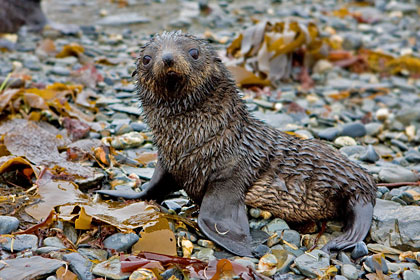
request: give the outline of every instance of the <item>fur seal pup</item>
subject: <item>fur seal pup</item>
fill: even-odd
[[[240,97],[234,81],[216,53],[206,42],[191,35],[175,32],[165,33],[152,38],[141,50],[137,62],[137,69],[134,74],[137,80],[138,92],[145,118],[153,133],[158,152],[157,166],[148,187],[143,192],[132,194],[113,191],[98,191],[101,193],[128,198],[154,199],[160,201],[169,193],[182,188],[201,207],[197,222],[201,230],[207,237],[234,254],[251,257],[252,251],[249,246],[251,240],[245,204],[270,211],[273,215],[290,222],[300,223],[341,217],[347,222],[344,233],[324,246],[324,251],[345,249],[364,239],[370,227],[375,202],[376,186],[369,174],[335,150],[317,140],[302,140],[277,130],[251,116]]]

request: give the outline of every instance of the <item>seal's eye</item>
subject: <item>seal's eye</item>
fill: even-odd
[[[149,55],[145,55],[142,60],[143,65],[148,65],[152,59]]]
[[[197,60],[199,56],[199,53],[197,49],[193,48],[194,49],[190,49],[189,52],[189,53],[193,59]]]

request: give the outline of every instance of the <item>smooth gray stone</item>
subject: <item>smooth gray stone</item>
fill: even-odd
[[[27,258],[21,258],[5,260],[6,266],[0,270],[0,279],[9,280],[17,280],[38,279],[45,275],[51,274],[57,270],[57,269],[65,264],[63,261],[48,258],[44,258],[39,256],[35,256]]]
[[[17,218],[10,216],[0,216],[0,234],[8,234],[18,229],[19,225],[19,221]]]
[[[93,264],[91,261],[83,257],[81,254],[77,253],[71,253],[63,256],[63,260],[69,262],[70,267],[73,272],[82,280],[90,280],[94,279],[94,277],[91,271],[91,268]]]
[[[354,122],[352,123],[348,123],[342,126],[341,129],[341,136],[349,136],[354,138],[355,137],[360,137],[365,136],[367,132],[365,127],[362,123],[358,122]]]
[[[403,250],[418,250],[420,247],[420,237],[419,233],[420,223],[420,207],[416,206],[403,206],[398,203],[389,200],[377,199],[374,211],[373,219],[370,233],[372,238],[375,242]],[[394,229],[399,228],[398,232]]]
[[[398,165],[395,165],[391,166],[387,166],[382,168],[379,172],[379,177],[381,181],[389,183],[402,182],[415,182],[419,180],[419,175],[415,173],[408,169]]]
[[[114,257],[112,257],[106,261],[100,263],[95,266],[92,270],[93,274],[100,276],[105,277],[105,279],[113,279],[117,280],[128,279],[131,273],[122,273],[121,270],[121,263],[118,255]]]
[[[324,271],[329,268],[330,262],[330,258],[328,254],[320,250],[313,250],[310,255],[304,254],[296,258],[294,262],[298,269],[306,276],[312,278],[317,278],[318,276],[322,276]]]
[[[57,237],[48,237],[43,240],[43,245],[45,246],[56,247],[62,249],[66,248],[66,247],[61,240]]]
[[[96,23],[100,25],[109,25],[113,26],[126,25],[131,24],[146,23],[150,22],[150,19],[146,17],[140,16],[136,13],[127,13],[123,14],[120,14],[107,16],[97,21]]]
[[[38,238],[36,235],[28,234],[23,234],[21,235],[17,235],[14,237],[13,248],[13,252],[17,252],[22,251],[27,249],[31,249],[32,250],[37,249],[38,243]],[[1,244],[2,248],[8,251],[11,251],[12,247],[12,238],[8,237],[6,237],[6,242],[2,243]]]
[[[104,247],[108,249],[113,249],[120,252],[125,251],[129,249],[139,240],[139,236],[137,234],[131,233],[127,234],[121,233],[117,233],[107,237],[104,241]]]
[[[352,280],[356,280],[358,279],[358,275],[359,273],[357,269],[354,265],[350,264],[344,264],[341,268],[341,274],[347,278],[347,279]]]

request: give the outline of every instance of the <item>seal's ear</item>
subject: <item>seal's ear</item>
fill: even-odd
[[[133,71],[131,75],[133,77],[137,75],[138,73],[137,69]]]

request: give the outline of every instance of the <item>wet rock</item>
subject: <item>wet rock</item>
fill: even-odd
[[[177,268],[170,268],[161,273],[160,276],[164,279],[162,280],[176,279],[183,280],[184,278],[182,271],[181,271]]]
[[[414,263],[398,263],[388,262],[387,260],[387,265],[390,272],[394,273],[395,272],[402,271],[410,269],[416,269],[419,267]]]
[[[70,70],[65,67],[59,66],[54,66],[50,71],[51,74],[62,76],[69,76],[71,72],[70,71]]]
[[[340,251],[338,255],[338,260],[342,262],[344,264],[352,264],[352,262],[348,255],[343,251]]]
[[[46,254],[51,252],[56,251],[62,250],[62,248],[47,246],[43,247],[41,247],[37,249],[36,248],[36,253],[39,254]]]
[[[127,113],[128,114],[137,116],[141,116],[141,111],[138,107],[122,105],[123,104],[112,104],[108,106],[108,107],[113,110],[119,112]]]
[[[391,139],[391,144],[395,145],[396,146],[402,151],[407,151],[408,149],[407,145],[405,144],[401,141],[397,139]]]
[[[366,148],[365,147],[356,145],[357,146],[345,146],[341,148],[340,147],[340,151],[349,157],[350,157],[354,155],[360,155],[366,152]]]
[[[326,139],[324,140],[332,141],[340,135],[340,131],[338,128],[334,127],[330,128],[328,128],[323,130],[318,133],[318,137],[321,139]]]
[[[110,143],[110,145],[113,147],[117,149],[124,149],[135,148],[141,146],[144,142],[145,141],[144,136],[137,132],[131,132],[115,137],[111,137],[105,140]]]
[[[253,255],[258,258],[260,258],[266,254],[270,252],[270,248],[267,246],[263,244],[261,244],[257,246],[253,251]]]
[[[376,162],[380,158],[378,154],[375,150],[373,146],[372,145],[368,145],[368,146],[365,153],[358,158],[361,160],[367,162],[372,163]]]
[[[268,232],[266,233],[272,234],[278,231],[289,229],[289,227],[285,221],[279,218],[275,218],[265,226],[263,227],[263,231]]]
[[[215,259],[214,252],[214,250],[210,248],[200,248],[193,256],[194,258],[194,255],[197,259],[205,261],[209,261]]]
[[[412,270],[407,270],[403,272],[403,279],[406,280],[415,280],[420,279],[420,270],[416,269],[410,269]]]
[[[89,280],[94,279],[94,277],[91,271],[91,268],[93,264],[91,261],[83,257],[81,254],[77,253],[71,253],[63,256],[63,260],[69,262],[69,265],[72,271],[82,280]]]
[[[140,268],[131,273],[129,280],[152,280],[157,279],[156,276],[152,270],[145,268]]]
[[[119,256],[116,256],[112,257],[106,261],[98,264],[93,268],[92,272],[96,275],[105,277],[107,279],[113,279],[118,280],[127,279],[130,275],[130,273],[122,273],[121,270],[121,264]]]
[[[286,114],[268,113],[263,113],[259,111],[255,112],[253,112],[255,117],[259,119],[276,128],[280,129],[280,130],[284,128],[288,125],[294,122],[292,117]]]
[[[314,250],[309,254],[305,254],[300,256],[296,258],[294,262],[298,269],[307,277],[314,278],[322,276],[324,271],[329,267],[330,262],[330,258],[328,254],[320,250]]]
[[[333,279],[336,280],[349,280],[344,276],[340,275],[336,275],[336,277],[335,275]]]
[[[126,13],[124,14],[120,14],[107,16],[103,18],[96,22],[99,25],[108,25],[113,26],[126,25],[131,24],[146,23],[150,22],[150,19],[146,17],[141,16],[136,13]]]
[[[376,269],[382,269],[382,272],[386,274],[388,274],[388,268],[387,263],[383,257],[381,257],[380,263],[375,260],[374,260],[373,256],[369,256],[364,260],[363,264],[363,268],[364,267],[366,271],[371,272],[376,272]]]
[[[46,246],[56,247],[62,249],[66,248],[66,247],[61,240],[57,237],[48,237],[43,240],[43,245]]]
[[[78,233],[77,233],[75,228],[74,225],[68,222],[65,222],[63,226],[63,230],[65,235],[69,240],[75,244],[77,241],[78,237]],[[80,189],[80,184],[79,187]]]
[[[369,253],[368,249],[366,245],[363,241],[359,242],[358,242],[354,248],[351,254],[351,258],[353,259],[357,259],[368,254]]]
[[[360,137],[365,136],[367,132],[365,127],[362,123],[358,122],[352,122],[354,123],[349,123],[342,126],[341,129],[341,135],[343,136],[356,137]]]
[[[356,50],[360,49],[363,45],[362,36],[359,35],[361,34],[353,33],[349,33],[344,36],[342,44],[343,48],[347,50]]]
[[[108,249],[113,249],[120,252],[129,250],[139,239],[139,235],[132,233],[127,234],[121,233],[117,233],[107,237],[104,241],[104,247]]]
[[[271,254],[267,254],[262,257],[261,258],[258,263],[258,267],[257,271],[261,273],[266,276],[271,276],[275,274],[277,270],[277,265],[278,261],[275,255]]]
[[[357,145],[356,141],[351,137],[347,136],[341,136],[336,139],[335,138],[334,144],[335,144],[340,147],[349,146],[353,146]]]
[[[36,279],[41,278],[56,271],[60,267],[64,265],[65,263],[61,261],[53,259],[45,258],[38,256],[35,256],[27,258],[20,258],[1,261],[6,264],[0,271],[0,279],[11,279],[15,280]]]
[[[420,207],[416,206],[404,206],[392,201],[377,199],[375,208],[374,209],[374,215],[371,230],[371,237],[375,242],[404,250],[408,249],[415,250],[420,247],[420,237],[418,234],[418,230],[420,227]]]
[[[140,132],[145,131],[149,129],[147,125],[145,123],[137,122],[132,122],[130,125],[134,131]]]
[[[19,226],[19,221],[17,218],[10,216],[0,216],[0,234],[8,234],[12,232],[17,230]]]
[[[419,175],[415,173],[408,169],[398,165],[394,165],[391,167],[392,166],[387,166],[381,169],[379,173],[379,179],[383,182],[391,183],[398,182],[415,182],[419,180]]]
[[[297,247],[299,247],[300,243],[300,235],[297,231],[293,230],[283,230],[282,237],[283,240],[287,242],[296,246]]]
[[[5,242],[1,244],[2,248],[8,251],[10,251],[17,252],[29,249],[33,250],[37,248],[38,241],[38,237],[35,235],[27,234],[24,234],[20,235],[16,235],[12,243],[12,238],[8,237],[5,237]]]
[[[357,280],[358,278],[359,273],[357,269],[354,265],[350,264],[344,264],[341,268],[341,274],[347,278],[347,279],[352,280]]]
[[[106,250],[90,248],[79,248],[78,251],[81,255],[90,260],[104,261],[107,260],[108,254],[108,253]]]
[[[383,124],[377,122],[373,122],[365,125],[366,133],[366,134],[370,136],[374,136],[380,133],[383,128]]]
[[[313,72],[318,74],[322,74],[331,70],[332,68],[333,70],[333,66],[328,60],[320,59],[322,60],[318,60],[316,64],[315,64],[313,68]]]
[[[154,168],[137,168],[128,166],[124,168],[126,172],[131,174],[132,173],[136,174],[139,177],[143,179],[149,180],[151,179],[154,172]]]

